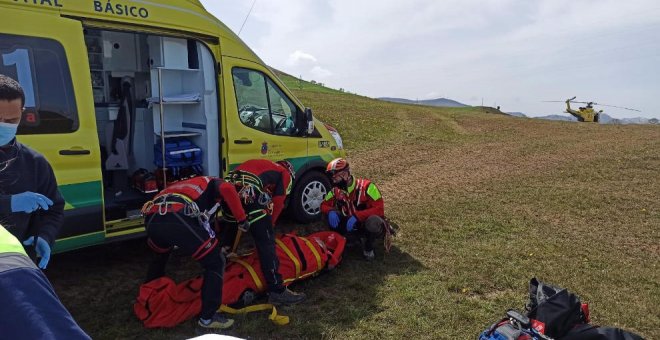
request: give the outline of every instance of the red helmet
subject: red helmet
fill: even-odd
[[[292,183],[295,178],[295,169],[291,162],[290,162],[286,160],[282,160],[275,162],[279,165],[287,169],[290,174]]]
[[[337,172],[344,171],[344,170],[349,171],[349,165],[346,159],[342,158],[336,158],[329,162],[326,168],[326,174],[327,172],[330,176],[331,175]]]

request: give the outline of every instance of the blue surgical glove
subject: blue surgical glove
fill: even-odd
[[[338,214],[337,212],[333,210],[328,213],[328,220],[329,224],[332,229],[336,229],[338,227],[340,219]]]
[[[346,228],[348,232],[352,232],[354,229],[357,222],[357,218],[355,216],[351,216],[348,220],[346,224]]]
[[[38,267],[45,270],[49,261],[51,252],[51,248],[46,240],[40,237],[37,237],[36,252],[38,257],[42,258],[41,259],[38,265]],[[22,243],[24,244],[22,245],[29,246],[34,244],[34,237],[30,237]]]
[[[11,208],[12,212],[21,212],[30,213],[40,208],[46,210],[54,203],[49,198],[41,194],[27,191],[19,194],[11,195]]]

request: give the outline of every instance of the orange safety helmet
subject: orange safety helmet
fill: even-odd
[[[329,162],[326,168],[326,172],[327,174],[332,175],[337,172],[344,171],[349,171],[349,164],[346,159],[342,158],[336,158]]]

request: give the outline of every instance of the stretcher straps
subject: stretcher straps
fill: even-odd
[[[302,267],[301,269],[304,273],[307,269],[307,263],[306,258],[302,250],[298,241],[295,236],[290,236],[288,235],[296,251],[301,262]]]
[[[259,292],[262,292],[264,289],[263,283],[262,283],[253,267],[248,263],[244,261],[237,258],[230,258],[229,260],[240,264],[247,269],[256,285]]]
[[[307,238],[303,237],[298,237],[301,239],[306,243],[314,255],[316,259],[317,263],[317,271],[320,271],[322,268],[322,261],[320,255],[312,243]]]
[[[300,276],[300,262],[280,239],[275,239],[276,242],[279,247],[284,251],[294,264],[296,272],[295,277],[293,280],[298,279]]]
[[[278,315],[275,307],[271,304],[257,304],[238,309],[232,308],[226,305],[221,305],[218,311],[225,312],[231,314],[244,314],[252,312],[262,311],[267,310],[272,310],[269,318],[273,323],[277,325],[282,326],[289,324],[289,317],[282,315]]]

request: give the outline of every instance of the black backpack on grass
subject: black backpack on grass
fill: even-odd
[[[563,288],[543,283],[532,277],[529,287],[529,301],[526,307],[528,318],[544,323],[544,334],[552,338],[567,340],[638,340],[643,338],[635,334],[617,328],[601,327],[590,325],[588,304],[582,303],[576,295]]]
[[[579,298],[574,293],[569,293],[566,289],[543,283],[532,277],[529,286],[529,301],[526,307],[528,317],[543,323],[544,327],[543,333],[552,338],[558,338],[564,336],[577,325],[588,323],[588,306],[581,303]]]
[[[479,336],[479,340],[517,340],[528,339],[539,340],[543,339],[580,340],[641,340],[640,336],[620,329],[594,326],[589,324],[589,312],[588,305],[581,302],[577,296],[563,288],[547,284],[532,277],[529,286],[529,301],[526,307],[527,314],[523,315],[511,310],[507,313],[507,317],[494,324]]]

